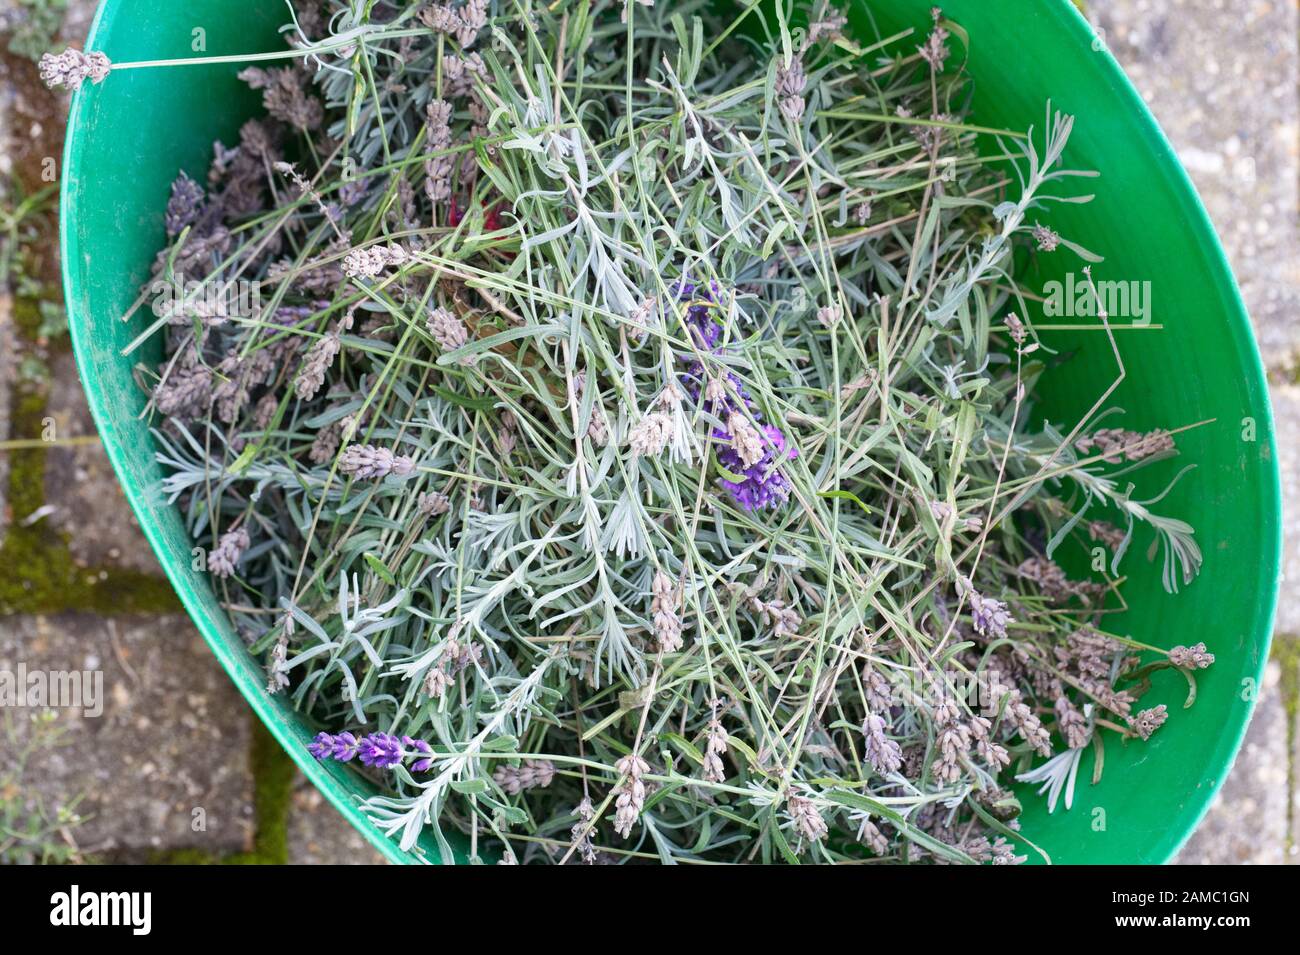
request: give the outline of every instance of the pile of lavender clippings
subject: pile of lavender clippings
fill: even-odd
[[[1074,119],[1049,108],[1042,129],[990,131],[966,122],[965,34],[940,12],[915,35],[869,38],[828,5],[723,8],[700,2],[293,2],[281,55],[251,58],[240,79],[262,94],[265,113],[214,150],[206,178],[179,173],[164,212],[167,243],[141,296],[153,315],[135,346],[161,340],[164,360],[138,366],[160,447],[166,497],[181,511],[232,624],[267,665],[268,685],[320,727],[310,754],[355,765],[382,787],[362,808],[406,850],[505,862],[1021,862],[1036,849],[1012,783],[1039,783],[1051,810],[1070,807],[1086,750],[1100,773],[1107,741],[1142,746],[1169,714],[1140,700],[1159,668],[1193,675],[1215,660],[1202,644],[1160,650],[1112,631],[1124,575],[1154,572],[1127,557],[1137,537],[1162,556],[1166,590],[1191,583],[1202,561],[1191,526],[1157,512],[1166,486],[1145,486],[1141,468],[1176,454],[1175,430],[1127,430],[1101,399],[1075,423],[1044,421],[1033,396],[1053,383],[1025,277],[1047,256],[1071,256],[1093,296],[1092,253],[1051,229],[1054,202],[1088,200],[1064,158]],[[70,49],[41,63],[51,85],[110,82],[123,65]],[[1094,342],[1123,367],[1101,304]]]

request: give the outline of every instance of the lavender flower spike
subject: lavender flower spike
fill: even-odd
[[[318,760],[324,760],[332,757],[334,740],[332,735],[322,731],[316,735],[312,742],[307,747],[309,753]]]
[[[394,735],[382,733],[373,733],[360,739],[359,752],[361,762],[366,766],[389,768],[401,762],[404,754],[401,741]]]
[[[204,190],[182,170],[171,185],[171,195],[167,205],[164,220],[166,232],[169,237],[174,237],[197,219],[204,199]]]
[[[402,743],[408,749],[422,757],[411,764],[411,772],[427,772],[432,768],[433,760],[433,751],[431,745],[425,740],[413,738],[409,736],[402,736]]]
[[[677,281],[672,289],[678,301],[689,303],[686,312],[686,324],[698,346],[708,350],[716,349],[723,330],[721,325],[714,321],[711,314],[722,301],[723,296],[721,288],[716,281],[709,282],[707,286],[697,285],[687,279],[683,278]]]
[[[250,545],[250,538],[246,530],[241,527],[226,532],[220,538],[217,547],[209,554],[207,565],[210,572],[216,577],[227,578],[233,575],[244,552]]]
[[[1168,657],[1170,662],[1176,666],[1191,669],[1206,669],[1215,662],[1215,655],[1207,651],[1205,643],[1201,642],[1193,646],[1175,646],[1169,652]]]
[[[373,445],[351,445],[344,451],[338,467],[343,473],[352,475],[359,479],[379,479],[391,474],[402,476],[409,474],[414,468],[414,462],[410,457],[397,455],[387,448]]]
[[[334,759],[343,762],[348,762],[357,755],[359,743],[353,734],[345,732],[334,735],[324,732],[320,732],[307,747],[309,752],[318,760]]]
[[[763,450],[761,456],[749,465],[732,443],[732,435],[719,429],[714,437],[729,444],[718,451],[718,459],[721,465],[729,471],[744,478],[739,481],[725,479],[721,482],[738,504],[747,511],[776,506],[787,502],[791,486],[778,465],[797,456],[797,449],[789,445],[784,433],[772,425],[763,425],[761,429]]]
[[[410,766],[411,772],[428,772],[433,766],[434,752],[430,744],[425,740],[379,732],[369,734],[359,739],[347,731],[334,735],[321,731],[306,748],[318,761],[330,759],[347,762],[359,756],[362,763],[367,766],[385,769],[398,765],[406,759],[415,758]]]
[[[977,634],[997,638],[1006,638],[1006,628],[1013,620],[1004,602],[981,595],[973,586],[968,579],[962,578],[958,585],[959,589],[967,593],[971,610],[972,623]]]

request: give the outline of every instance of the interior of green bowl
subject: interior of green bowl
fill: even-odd
[[[1125,410],[1124,426],[1137,429],[1203,424],[1179,435],[1180,458],[1143,474],[1140,497],[1156,494],[1188,462],[1196,465],[1159,504],[1193,525],[1205,559],[1201,577],[1176,596],[1163,592],[1159,559],[1148,563],[1140,535],[1126,564],[1129,612],[1108,627],[1160,647],[1204,640],[1219,661],[1198,677],[1199,701],[1144,746],[1108,745],[1102,781],[1088,785],[1092,755],[1086,756],[1073,809],[1049,815],[1041,798],[1026,792],[1023,828],[1056,863],[1159,862],[1169,859],[1194,828],[1230,767],[1250,714],[1268,649],[1280,544],[1278,480],[1265,382],[1244,310],[1213,230],[1174,154],[1131,86],[1068,0],[946,0],[943,11],[968,33],[974,123],[1041,134],[1047,104],[1078,116],[1065,164],[1100,172],[1092,204],[1055,206],[1045,223],[1106,259],[1093,269],[1097,280],[1149,283],[1148,327],[1115,316],[1116,336],[1126,373],[1109,402]],[[191,543],[178,513],[159,497],[160,473],[131,365],[121,351],[144,327],[144,316],[117,321],[137,295],[164,236],[162,215],[170,182],[181,168],[202,179],[214,138],[229,141],[258,104],[229,65],[117,71],[102,86],[86,86],[74,97],[62,181],[62,231],[65,290],[76,358],[104,445],[148,538],[194,621],[243,695],[306,774],[368,839],[393,861],[410,861],[356,807],[367,783],[340,763],[318,764],[305,751],[312,730],[282,699],[264,693],[264,671],[229,625],[204,574],[191,569]],[[286,18],[281,0],[200,0],[180,6],[109,0],[100,9],[88,46],[121,61],[193,56],[194,29],[202,29],[208,56],[278,48],[275,27]],[[1045,378],[1038,417],[1072,424],[1118,376],[1109,340],[1093,321],[1093,328],[1047,330],[1046,343],[1071,358]],[[910,27],[923,36],[933,0],[854,1],[848,8],[858,37],[889,36]],[[1037,259],[1031,287],[1078,274],[1082,262],[1065,251]],[[1187,685],[1177,673],[1158,676],[1150,700],[1180,709]],[[1042,326],[1089,321],[1031,316]]]

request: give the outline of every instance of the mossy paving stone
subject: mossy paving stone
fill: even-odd
[[[15,354],[15,346],[11,321],[12,297],[0,287],[0,443],[10,438],[10,400]],[[0,452],[0,539],[2,539],[10,521],[7,492],[9,481],[8,455]]]
[[[46,453],[45,480],[45,502],[55,509],[46,519],[51,527],[65,538],[74,563],[80,567],[125,568],[159,577],[163,573],[122,491],[116,474],[99,444],[72,444],[53,447]],[[71,438],[95,435],[95,429],[71,353],[64,353],[53,358],[46,416],[60,437]]]
[[[179,609],[97,443],[10,451],[0,455],[0,663],[50,669],[102,667],[108,641],[115,659],[105,670],[106,713],[95,720],[67,710],[59,714],[66,745],[32,759],[29,795],[54,808],[84,793],[96,794],[77,808],[90,817],[73,834],[89,857],[119,861],[281,863],[290,860],[289,812],[297,779],[294,840],[302,840],[295,862],[380,861],[338,814],[299,780],[290,760],[252,717],[188,622],[178,617],[99,617],[73,610],[112,614]],[[49,342],[38,337],[40,298],[0,292],[0,410],[3,423],[0,440],[39,437],[51,420],[60,439],[95,434],[65,337]],[[30,135],[0,142],[5,171],[22,178],[30,192],[38,164],[47,155],[57,156],[66,104],[34,84],[35,69],[24,61],[6,57],[0,67],[10,79],[0,109],[21,113]],[[56,240],[49,218],[41,241],[27,251],[29,270],[45,281],[40,297],[58,301]],[[147,685],[130,678],[132,653],[148,660]],[[87,25],[94,3],[74,2],[68,19]],[[16,371],[23,356],[34,360],[35,379],[21,381]],[[154,674],[158,656],[184,664],[179,671]],[[130,646],[140,632],[158,639],[147,651]],[[48,503],[54,511],[30,525],[22,521]],[[213,693],[220,701],[216,720],[206,710]]]

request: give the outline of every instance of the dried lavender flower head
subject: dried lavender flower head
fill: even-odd
[[[1129,724],[1134,734],[1143,740],[1148,740],[1168,719],[1167,705],[1161,704],[1155,707],[1142,710],[1129,719]]]
[[[381,446],[364,445],[352,445],[345,449],[339,461],[339,470],[343,473],[362,480],[383,478],[389,475],[404,476],[409,475],[415,467],[414,460],[408,456],[398,455],[389,449]]]
[[[1190,647],[1180,645],[1172,648],[1168,655],[1170,662],[1176,666],[1188,669],[1206,669],[1215,662],[1215,655],[1207,651],[1205,643],[1201,642]]]
[[[112,63],[103,52],[95,51],[88,53],[72,48],[68,48],[58,54],[46,53],[41,56],[39,63],[39,74],[42,81],[52,89],[76,90],[87,77],[95,84],[102,82],[111,70]]]
[[[357,278],[373,278],[379,276],[387,268],[402,265],[408,261],[410,256],[407,250],[399,245],[393,244],[388,246],[374,245],[353,249],[344,257],[343,268],[347,276]]]
[[[677,608],[679,599],[677,589],[671,578],[662,570],[657,570],[654,576],[652,584],[653,599],[651,608],[653,623],[659,650],[664,653],[675,653],[683,646],[682,634],[682,624]]]
[[[934,25],[924,44],[917,48],[921,58],[927,62],[934,71],[941,71],[950,53],[946,43],[949,37],[949,31],[941,25],[942,11],[938,6],[931,9],[931,15]]]
[[[650,769],[645,760],[633,754],[620,758],[615,765],[616,771],[624,777],[624,781],[617,791],[615,806],[615,831],[625,839],[629,838],[644,807],[647,790],[642,778]]]
[[[660,454],[667,446],[672,434],[672,420],[668,415],[661,412],[655,412],[645,416],[629,430],[628,439],[629,447],[633,454],[639,456],[652,456]]]
[[[341,349],[340,329],[337,327],[329,333],[317,340],[309,350],[295,379],[294,386],[298,399],[309,400],[314,397],[323,385],[331,365]]]
[[[998,638],[1006,637],[1007,627],[1013,621],[1005,602],[982,595],[974,589],[968,579],[959,583],[959,588],[966,591],[969,603],[973,627],[978,634]]]
[[[174,237],[197,219],[204,197],[204,190],[182,170],[171,186],[171,195],[166,210],[164,222],[168,237]]]
[[[509,795],[516,795],[530,789],[550,786],[555,774],[555,765],[549,760],[524,759],[519,766],[501,765],[493,774],[493,780]]]
[[[220,538],[217,546],[208,556],[207,565],[210,572],[215,576],[223,579],[234,575],[237,565],[250,545],[250,537],[245,528],[241,527],[226,532]]]
[[[809,842],[819,842],[828,835],[829,828],[813,800],[799,794],[791,793],[787,799],[787,810],[794,828],[800,838]]]
[[[806,106],[804,95],[807,81],[801,57],[797,54],[788,59],[781,57],[777,61],[775,90],[780,111],[785,118],[793,124],[798,124],[803,117]]]
[[[1052,230],[1040,224],[1035,224],[1030,231],[1039,251],[1052,252],[1057,249],[1061,241],[1059,234]]]
[[[469,339],[469,330],[463,321],[447,308],[439,306],[435,308],[428,314],[426,322],[430,335],[443,351],[452,351],[465,345]]]

